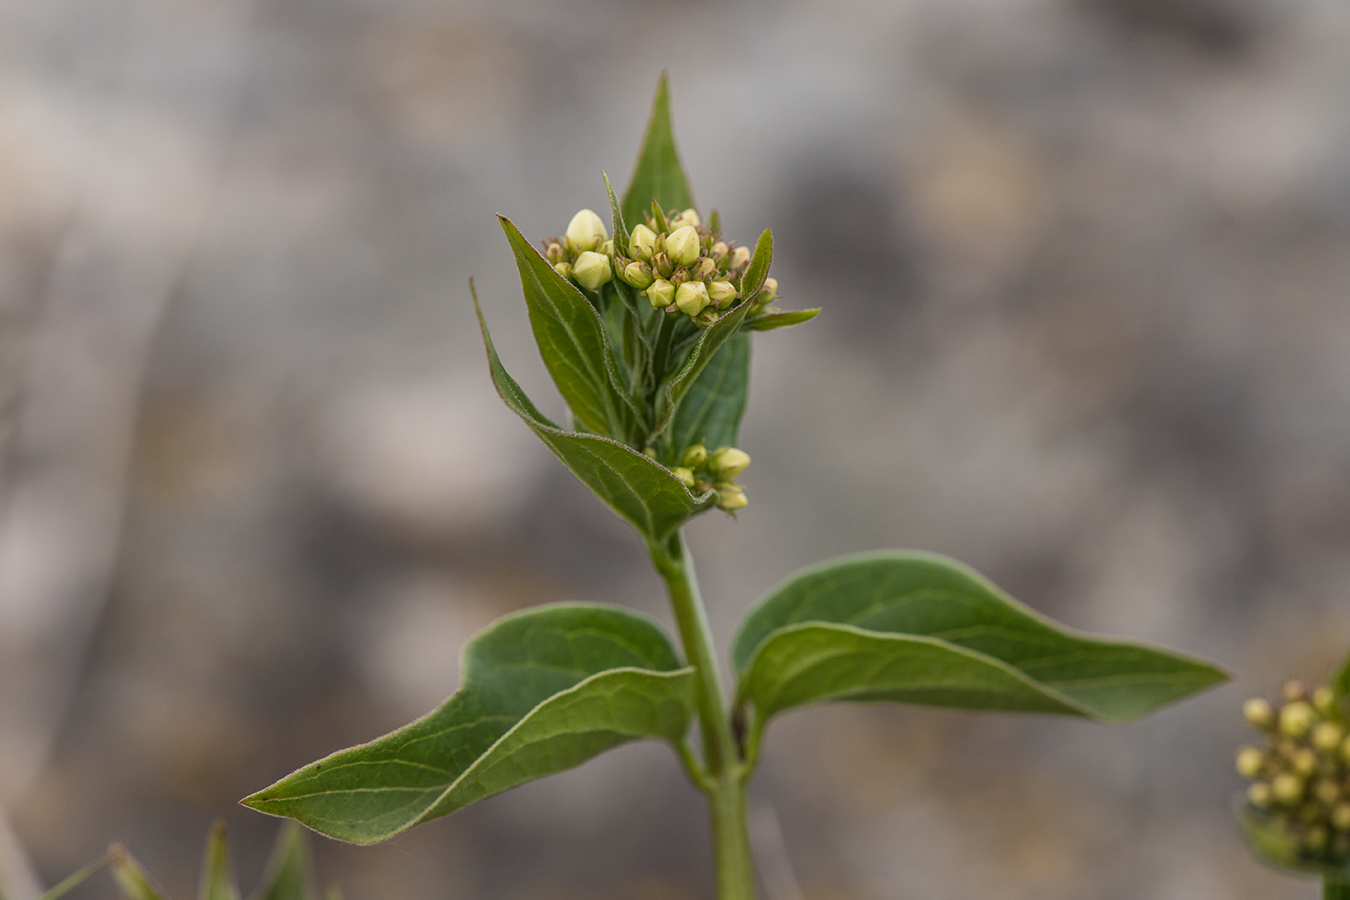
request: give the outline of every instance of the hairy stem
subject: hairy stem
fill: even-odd
[[[705,776],[694,781],[707,792],[711,808],[719,900],[753,900],[755,894],[753,865],[746,821],[745,794],[746,768],[728,716],[709,625],[688,549],[680,532],[665,542],[648,546],[655,566],[666,583],[688,663],[695,668],[699,719],[703,741]]]

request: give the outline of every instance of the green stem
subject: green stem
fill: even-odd
[[[731,727],[706,612],[700,596],[692,561],[682,534],[677,533],[664,543],[648,545],[655,567],[666,583],[687,660],[694,668],[706,774],[693,780],[708,793],[711,810],[719,900],[755,900],[754,871],[746,820],[745,797],[746,767],[742,763],[740,747]]]
[[[1350,880],[1338,876],[1326,875],[1323,881],[1323,900],[1350,900]]]

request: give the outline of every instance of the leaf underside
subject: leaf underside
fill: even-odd
[[[723,345],[695,380],[676,411],[671,426],[672,443],[677,452],[703,441],[709,449],[736,445],[740,425],[747,402],[750,370],[750,341],[748,335],[738,334]]]
[[[663,210],[694,208],[694,200],[675,144],[670,109],[668,78],[664,72],[658,84],[651,115],[640,152],[622,202],[623,219],[632,227],[644,221],[643,215],[654,201]]]
[[[781,710],[808,703],[837,700],[894,701],[962,709],[1065,714],[1111,722],[1131,719],[1228,678],[1223,672],[1203,662],[1134,643],[1096,638],[1072,632],[1020,605],[970,569],[943,557],[920,553],[882,552],[847,557],[800,572],[774,590],[744,623],[734,642],[733,657],[740,678],[739,699],[753,704],[760,724]]]
[[[474,300],[489,360],[491,375],[501,397],[567,467],[608,505],[650,541],[663,540],[689,518],[712,507],[717,499],[713,491],[696,497],[665,467],[627,446],[604,437],[565,431],[559,428],[542,415],[502,365],[497,355],[475,293]]]
[[[661,629],[645,617],[617,608],[578,604],[561,604],[533,609],[497,621],[464,648],[462,689],[429,715],[371,743],[341,751],[300,770],[243,802],[259,811],[292,817],[331,837],[362,844],[384,840],[408,828],[533,779],[568,769],[616,745],[639,738],[660,738],[677,744],[685,734],[693,712],[693,670],[683,667]]]

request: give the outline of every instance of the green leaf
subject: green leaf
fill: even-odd
[[[554,381],[575,417],[590,431],[598,434],[621,435],[626,431],[622,396],[615,386],[609,347],[604,326],[595,308],[534,249],[510,220],[498,216],[515,256],[534,334],[541,355]]]
[[[571,768],[618,744],[641,738],[660,738],[677,744],[686,733],[694,708],[694,670],[683,667],[662,630],[650,620],[620,608],[560,603],[503,618],[474,638],[463,651],[461,690],[429,715],[376,741],[337,753],[298,771],[243,803],[271,814],[290,816],[331,837],[363,844],[384,840],[404,830],[530,780]]]
[[[1350,656],[1347,656],[1332,684],[1332,688],[1336,695],[1338,700],[1350,700]]]
[[[749,300],[742,300],[738,305],[703,332],[688,357],[684,365],[667,383],[664,390],[658,393],[657,422],[648,441],[653,442],[669,425],[681,402],[721,347],[737,333],[749,310],[751,304]]]
[[[934,555],[889,551],[847,557],[804,570],[777,587],[743,624],[734,642],[733,657],[741,679],[739,697],[753,704],[760,724],[777,712],[797,705],[832,700],[885,700],[964,709],[1056,713],[1109,721],[1125,721],[1226,679],[1227,675],[1207,663],[1133,643],[1094,638],[1069,631],[1012,600],[973,571],[952,560]]]
[[[223,820],[216,820],[208,837],[199,892],[199,900],[239,900],[240,893],[231,872],[230,851],[226,827]]]
[[[693,516],[712,507],[717,499],[713,491],[696,498],[668,469],[629,447],[604,437],[563,431],[541,414],[502,365],[497,355],[471,282],[471,289],[488,356],[493,381],[503,399],[566,466],[601,499],[649,540],[660,541]]]
[[[120,893],[125,900],[165,900],[166,896],[132,855],[123,847],[116,845],[110,850],[111,862],[114,879]]]
[[[773,250],[773,240],[771,230],[766,229],[758,239],[754,253],[744,275],[742,277],[740,288],[741,296],[745,302],[753,301],[762,287],[771,266]]]
[[[37,900],[58,900],[80,885],[90,877],[112,862],[116,853],[124,851],[117,844],[107,854],[72,874],[41,895]]]
[[[668,77],[664,72],[659,81],[644,141],[622,203],[624,220],[637,224],[643,221],[642,214],[654,202],[664,210],[694,208],[694,201],[675,143],[669,103]]]
[[[671,427],[672,445],[676,454],[703,440],[709,449],[736,445],[739,427],[746,405],[749,385],[750,343],[748,336],[741,334],[732,338],[717,351],[708,365],[700,374],[677,409]]]
[[[628,256],[628,241],[630,233],[630,228],[627,224],[627,218],[623,213],[611,183],[606,174],[602,171],[602,175],[606,188],[612,216],[612,225],[614,244],[616,253],[621,256]]]
[[[804,310],[765,314],[749,320],[745,323],[745,329],[755,331],[764,331],[796,325],[814,319],[821,311],[820,307]]]
[[[262,882],[251,900],[315,900],[317,894],[309,845],[303,829],[295,822],[286,822],[278,833]]]
[[[1350,860],[1333,861],[1305,856],[1301,850],[1298,838],[1286,825],[1266,812],[1255,808],[1243,798],[1234,800],[1234,811],[1240,832],[1253,856],[1268,866],[1294,876],[1320,876],[1333,882],[1350,880]]]

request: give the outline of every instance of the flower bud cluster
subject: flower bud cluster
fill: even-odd
[[[699,328],[706,328],[718,319],[739,297],[738,285],[751,258],[749,248],[731,246],[721,240],[720,232],[705,226],[694,209],[666,214],[664,222],[651,215],[633,228],[626,246],[617,247],[614,263],[619,277],[630,286],[642,292],[654,308],[672,315],[684,314]]]
[[[560,275],[592,291],[596,291],[613,278],[612,258],[614,242],[609,239],[603,220],[591,209],[583,209],[574,215],[561,241],[551,238],[545,241],[545,258]]]
[[[1237,772],[1252,782],[1246,794],[1249,805],[1262,813],[1268,822],[1292,838],[1301,857],[1307,860],[1335,864],[1350,861],[1350,725],[1332,690],[1323,686],[1309,693],[1301,682],[1291,681],[1283,685],[1283,702],[1275,706],[1263,699],[1250,699],[1244,706],[1244,716],[1251,725],[1267,736],[1265,747],[1243,746],[1236,755]]]
[[[733,512],[749,505],[743,487],[734,481],[750,465],[750,456],[740,449],[733,447],[722,447],[710,452],[702,442],[685,450],[678,465],[671,470],[691,491],[700,494],[712,490],[717,493],[717,506],[725,511]]]

